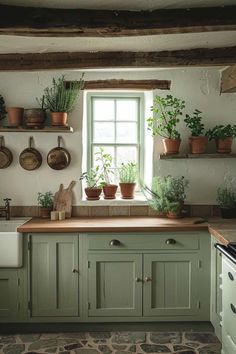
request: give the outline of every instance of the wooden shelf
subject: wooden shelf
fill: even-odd
[[[22,132],[31,132],[38,133],[42,132],[49,133],[73,133],[73,128],[69,126],[63,127],[65,126],[53,126],[35,127],[26,127],[22,126],[18,127],[0,126],[0,132],[17,132],[21,133]]]
[[[190,154],[183,153],[179,154],[161,154],[160,153],[159,158],[164,160],[175,159],[202,159],[227,158],[236,158],[236,153],[227,154],[217,153],[196,154]]]

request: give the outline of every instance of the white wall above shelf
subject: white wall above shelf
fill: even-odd
[[[179,154],[161,154],[160,153],[159,158],[163,160],[178,159],[202,159],[227,158],[236,158],[236,153],[225,154],[221,153],[215,153],[197,154],[193,154],[181,153]]]
[[[4,126],[0,126],[0,132],[20,132],[18,133],[24,132],[45,133],[73,133],[73,128],[69,126],[52,126],[34,127],[14,127]]]

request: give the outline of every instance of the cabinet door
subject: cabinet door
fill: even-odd
[[[4,318],[8,319],[12,318],[13,319],[17,317],[19,311],[18,286],[19,285],[18,280],[17,271],[15,270],[0,270],[0,317],[3,321]]]
[[[125,316],[142,316],[142,255],[132,254],[112,254],[99,254],[89,255],[88,259],[89,263],[88,275],[89,279],[89,316],[110,316],[114,317]]]
[[[189,315],[193,315],[196,313],[199,306],[198,300],[198,286],[200,286],[199,280],[197,275],[198,271],[198,258],[196,254],[144,254],[144,279],[143,298],[144,316],[168,316]]]
[[[31,242],[31,306],[32,316],[78,316],[78,273],[73,271],[73,269],[78,270],[78,236],[69,234],[59,235],[40,235],[32,235]]]

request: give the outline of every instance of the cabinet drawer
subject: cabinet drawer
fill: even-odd
[[[178,232],[174,233],[167,233],[145,234],[137,234],[133,233],[127,234],[92,234],[88,236],[88,249],[91,250],[133,250],[154,250],[195,250],[199,249],[199,233],[197,232],[187,233],[185,234]]]

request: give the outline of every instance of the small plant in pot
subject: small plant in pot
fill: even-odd
[[[206,134],[208,136],[209,140],[215,140],[216,144],[216,149],[218,153],[231,153],[232,147],[232,142],[235,137],[236,137],[236,125],[233,125],[230,124],[226,125],[218,125],[213,128],[208,130]]]
[[[220,207],[221,213],[222,218],[229,219],[236,217],[236,211],[235,206],[236,200],[236,196],[235,194],[230,187],[219,187],[217,190],[217,197],[216,199]]]
[[[40,216],[43,218],[48,218],[50,217],[50,213],[53,209],[53,203],[54,197],[52,193],[52,192],[48,191],[50,192],[40,193],[39,191],[37,199],[38,203],[38,204],[40,207]]]
[[[44,104],[43,108],[51,111],[51,121],[53,126],[67,126],[68,115],[74,108],[76,101],[79,96],[80,92],[84,85],[83,74],[79,81],[72,81],[66,82],[64,75],[63,75],[57,79],[53,78],[52,87],[48,87],[44,89]]]
[[[121,194],[121,198],[124,199],[133,199],[134,197],[134,193],[136,185],[137,175],[137,167],[136,163],[132,162],[125,163],[127,164],[122,163],[120,168],[119,171],[119,179],[120,183],[119,183]]]
[[[5,118],[7,113],[6,110],[5,103],[4,99],[2,95],[0,95],[0,121],[4,119]]]
[[[118,186],[117,185],[112,183],[111,176],[114,173],[112,167],[112,157],[110,154],[106,153],[103,147],[100,147],[98,151],[97,153],[96,151],[96,160],[99,164],[101,169],[101,173],[102,183],[103,187],[104,199],[115,199]]]
[[[41,108],[33,108],[25,109],[24,114],[25,119],[27,127],[41,127],[44,123],[46,119],[46,110],[44,109],[44,105],[45,97],[44,95],[41,100],[37,99],[37,101],[41,106]]]
[[[196,109],[195,110],[192,115],[190,115],[186,114],[186,118],[184,120],[186,124],[186,125],[191,131],[191,137],[189,137],[189,140],[190,150],[192,154],[202,154],[206,152],[207,143],[208,139],[204,134],[203,136],[204,129],[204,125],[202,122],[201,111],[200,111]]]
[[[87,185],[87,186],[85,189],[86,199],[89,200],[99,200],[102,190],[101,177],[99,173],[99,168],[97,165],[94,169],[90,169],[90,171],[86,172],[85,172],[81,175],[80,180],[85,180]]]
[[[150,189],[147,185],[141,183],[141,189],[144,195],[148,202],[149,206],[157,212],[159,217],[166,217],[167,215],[167,207],[166,188],[166,184],[164,178],[159,176],[155,176],[152,180],[152,185]]]
[[[152,108],[153,116],[147,119],[148,124],[148,128],[152,133],[153,136],[159,136],[163,138],[164,150],[166,154],[176,154],[179,152],[180,142],[181,144],[180,133],[175,129],[180,120],[179,118],[182,114],[182,111],[185,107],[185,101],[174,97],[172,95],[168,95],[163,98],[159,96],[155,96]]]

